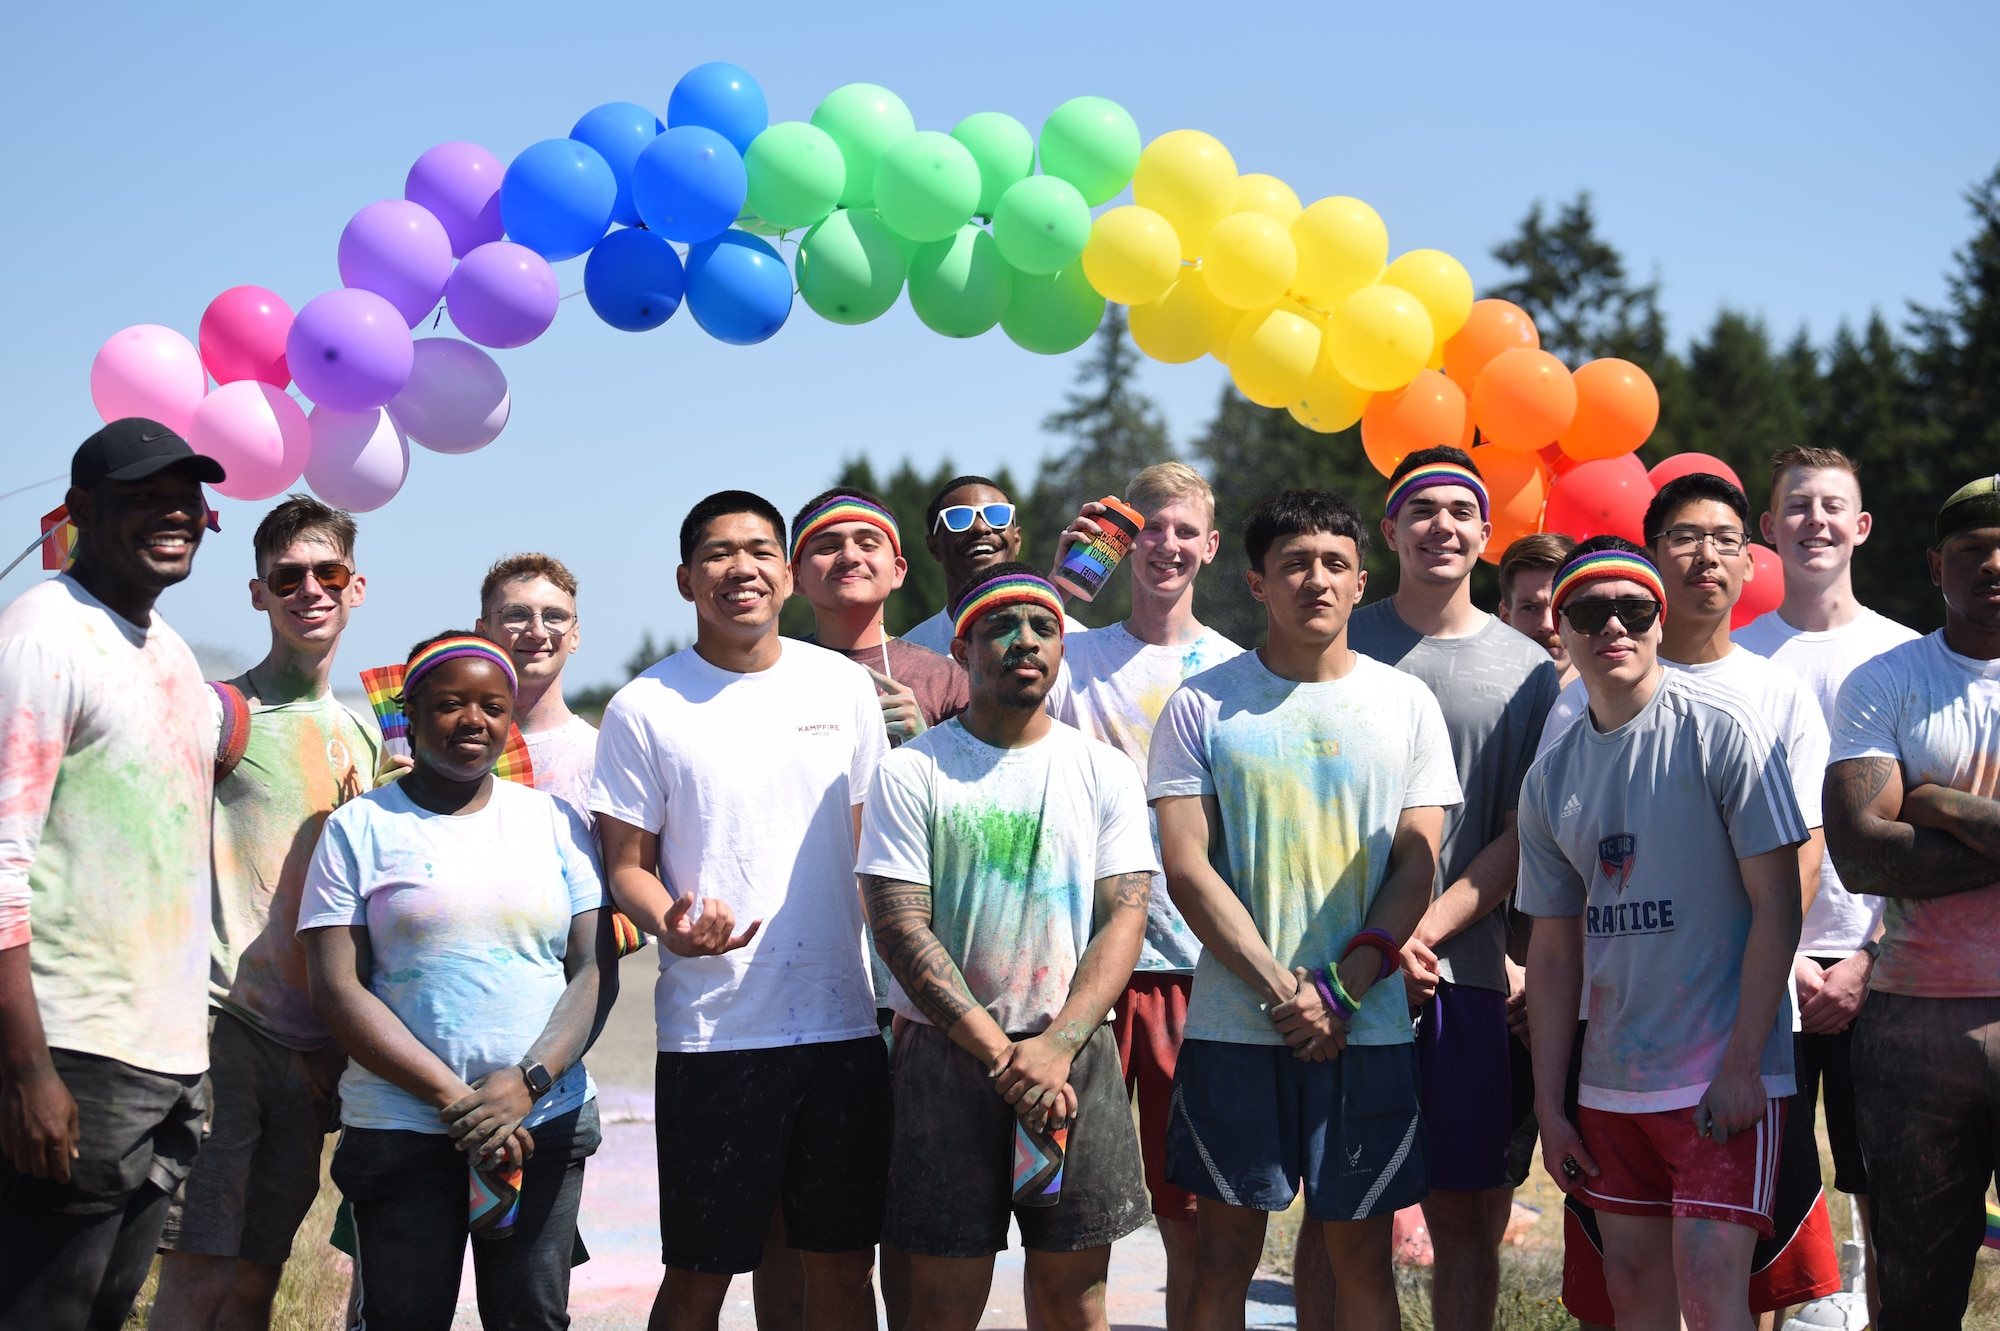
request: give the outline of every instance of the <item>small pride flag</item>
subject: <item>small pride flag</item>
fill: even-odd
[[[1982,1243],[1987,1248],[2000,1249],[2000,1205],[1989,1199],[1985,1204],[1985,1231]]]
[[[385,753],[408,758],[411,752],[408,736],[408,720],[402,705],[404,664],[361,670],[360,678],[383,737]],[[517,725],[510,725],[508,740],[494,768],[494,774],[502,779],[530,786],[534,785],[532,761],[524,738]]]
[[[67,568],[72,560],[77,534],[75,527],[70,522],[65,504],[42,516],[39,526],[44,538],[41,543],[42,567],[45,571],[61,571]]]

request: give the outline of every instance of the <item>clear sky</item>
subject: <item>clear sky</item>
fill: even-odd
[[[1970,232],[1961,192],[2000,163],[2000,7],[1989,3],[1344,5],[821,4],[560,6],[342,3],[338,5],[21,5],[0,18],[8,71],[1,83],[0,306],[9,322],[0,386],[12,414],[0,493],[58,473],[96,421],[87,390],[91,355],[119,327],[155,321],[192,336],[206,302],[236,283],[270,286],[295,306],[338,284],[334,244],[353,211],[399,193],[410,161],[437,141],[470,138],[506,159],[606,100],[633,100],[661,112],[678,76],[705,59],[734,60],[762,82],[775,119],[802,119],[836,85],[871,80],[901,93],[922,128],[946,129],[971,111],[1005,110],[1033,128],[1065,98],[1092,93],[1122,102],[1147,137],[1186,126],[1216,134],[1244,169],[1280,175],[1305,199],[1352,193],[1378,208],[1396,251],[1430,245],[1458,255],[1482,287],[1499,276],[1487,252],[1535,203],[1593,191],[1602,228],[1642,278],[1657,273],[1676,341],[1701,330],[1725,302],[1822,340],[1842,321],[1940,298],[1951,252]],[[612,677],[643,631],[688,636],[693,618],[673,589],[677,524],[692,500],[725,485],[760,489],[789,513],[847,457],[949,459],[977,471],[1010,459],[1021,477],[1053,443],[1037,426],[1068,386],[1076,358],[1037,358],[993,333],[960,343],[925,330],[905,303],[860,329],[825,324],[801,304],[775,339],[748,349],[711,342],[684,312],[647,335],[611,331],[577,298],[530,347],[496,354],[515,392],[512,424],[483,453],[453,458],[419,450],[400,498],[362,521],[361,565],[371,587],[342,651],[340,674],[396,659],[424,634],[470,623],[480,573],[498,553],[540,547],[566,558],[584,582],[578,684]],[[221,501],[225,529],[161,607],[186,637],[256,660],[267,631],[248,605],[249,533],[267,505]],[[1209,417],[1225,371],[1206,363],[1148,367],[1143,380],[1182,445]],[[0,543],[10,558],[62,496],[59,483],[0,501]],[[565,292],[582,288],[582,259],[558,266]],[[17,595],[35,574],[17,571],[0,592]]]

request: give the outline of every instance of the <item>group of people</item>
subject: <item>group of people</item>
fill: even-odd
[[[1929,562],[1946,627],[1923,638],[1857,604],[1849,566],[1870,531],[1854,464],[1830,449],[1780,453],[1763,513],[1730,481],[1698,473],[1664,485],[1645,516],[1645,543],[1534,534],[1500,554],[1498,614],[1477,607],[1471,581],[1491,537],[1486,487],[1467,453],[1431,448],[1400,462],[1379,520],[1332,493],[1290,490],[1259,505],[1239,532],[1267,630],[1252,652],[1198,622],[1193,589],[1222,542],[1209,485],[1175,461],[1132,479],[1131,617],[1086,631],[1021,546],[1014,502],[986,477],[956,477],[929,504],[922,543],[946,574],[947,605],[901,638],[882,625],[909,558],[895,514],[864,490],[827,490],[791,518],[747,490],[703,498],[681,524],[677,589],[696,609],[697,638],[620,689],[595,730],[565,706],[560,675],[580,643],[577,581],[547,554],[495,563],[472,625],[418,643],[402,676],[410,755],[399,761],[329,690],[336,644],[365,593],[352,518],[302,496],[280,502],[257,529],[250,603],[270,621],[270,654],[235,680],[206,683],[154,601],[191,572],[218,466],[153,421],[122,420],[86,440],[72,462],[73,565],[0,613],[0,1328],[116,1328],[161,1249],[156,1328],[263,1327],[337,1123],[332,1175],[351,1210],[361,1323],[383,1329],[451,1324],[468,1232],[487,1326],[564,1327],[583,1173],[601,1135],[585,1056],[617,995],[622,915],[658,943],[656,1110],[663,1279],[650,1316],[657,1331],[715,1327],[732,1277],[754,1271],[760,1327],[861,1330],[915,1331],[977,1326],[1011,1223],[1022,1237],[1031,1325],[1102,1329],[1111,1244],[1154,1217],[1164,1246],[1170,1328],[1240,1328],[1270,1215],[1305,1195],[1295,1270],[1301,1327],[1397,1328],[1393,1213],[1421,1203],[1434,1247],[1433,1324],[1491,1327],[1512,1195],[1540,1153],[1566,1198],[1564,1303],[1589,1326],[1735,1328],[1838,1287],[1813,1135],[1823,1101],[1840,1189],[1870,1221],[1869,1295],[1883,1331],[1955,1325],[1964,1308],[1994,1168],[2000,1009],[2000,476],[1969,483],[1940,507]],[[1784,604],[1731,636],[1755,522],[1786,568]],[[1378,534],[1396,553],[1396,588],[1367,606],[1366,554]],[[779,608],[796,593],[813,607],[811,638],[780,637]],[[1087,504],[1055,553],[1096,536],[1106,509]],[[533,786],[494,774],[518,730]]]

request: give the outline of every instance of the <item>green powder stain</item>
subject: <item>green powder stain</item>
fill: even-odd
[[[949,809],[945,839],[963,859],[978,866],[983,873],[1025,886],[1044,853],[1041,809],[1028,811],[988,806],[959,805]]]

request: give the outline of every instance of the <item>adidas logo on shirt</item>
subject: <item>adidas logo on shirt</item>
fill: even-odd
[[[1563,807],[1560,814],[1560,818],[1565,819],[1572,817],[1580,813],[1583,808],[1577,795],[1572,793]]]

